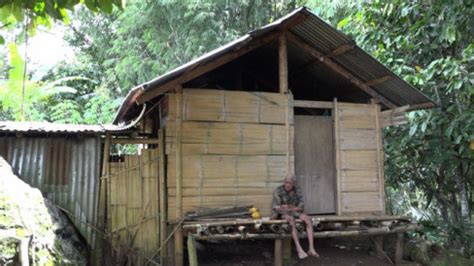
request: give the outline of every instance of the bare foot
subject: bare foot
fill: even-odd
[[[303,259],[307,257],[308,255],[302,250],[300,251],[298,251],[298,257],[301,259]]]
[[[309,250],[307,254],[310,256],[318,258],[320,257],[318,253],[313,249]]]

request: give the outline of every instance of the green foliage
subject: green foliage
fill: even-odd
[[[166,72],[171,69],[224,44],[255,28],[268,23],[296,7],[296,1],[248,1],[244,0],[234,1],[171,1],[160,0],[151,2],[139,1],[130,1],[123,12],[116,11],[111,14],[102,14],[96,15],[81,9],[76,12],[70,27],[69,43],[80,50],[82,58],[87,58],[91,64],[101,71],[104,80],[102,84],[115,90],[119,95],[123,95],[131,88]]]
[[[451,1],[435,0],[429,2],[421,1],[378,1],[359,4],[359,8],[346,8],[346,16],[337,23],[338,27],[351,36],[364,48],[402,77],[436,101],[438,108],[408,113],[408,125],[390,128],[384,131],[386,162],[387,193],[391,199],[388,204],[395,213],[412,215],[422,220],[430,221],[436,229],[428,234],[440,241],[444,241],[452,246],[462,248],[468,253],[472,253],[472,241],[474,234],[470,227],[474,173],[472,165],[474,154],[469,148],[469,142],[474,136],[474,68],[473,58],[474,34],[474,9],[472,1]]]
[[[107,13],[111,13],[114,5],[121,9],[123,8],[123,0],[87,0],[83,1],[77,0],[2,0],[0,3],[0,23],[2,23],[1,28],[6,27],[13,28],[18,23],[25,23],[27,26],[30,33],[34,33],[38,25],[50,27],[52,19],[62,21],[67,23],[70,21],[66,10],[73,11],[75,6],[82,2],[83,2],[88,9],[95,12],[101,11]],[[0,36],[0,44],[4,44],[4,38]]]

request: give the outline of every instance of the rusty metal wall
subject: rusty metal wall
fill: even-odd
[[[96,232],[91,228],[97,226],[99,182],[101,162],[101,141],[99,137],[76,138],[57,137],[51,138],[28,137],[0,137],[0,153],[11,165],[15,173],[32,186],[39,188],[48,199],[69,212],[69,216],[82,235],[93,249]]]

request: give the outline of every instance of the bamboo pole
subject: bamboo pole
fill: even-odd
[[[193,235],[189,235],[187,241],[188,255],[189,265],[192,266],[197,266],[198,264],[197,256],[195,239]]]
[[[288,72],[287,51],[287,42],[286,35],[287,34],[283,33],[279,36],[279,89],[280,93],[284,94],[288,93]]]
[[[159,144],[159,139],[147,138],[115,138],[111,140],[113,144]]]
[[[98,229],[102,232],[106,232],[107,227],[107,223],[110,222],[110,215],[107,210],[109,198],[108,191],[110,191],[110,187],[108,190],[108,182],[110,175],[110,166],[109,161],[110,151],[111,137],[110,133],[106,133],[103,152],[102,171],[101,176],[99,182],[99,199],[98,222]],[[96,246],[92,254],[96,263],[101,264],[100,258],[105,254],[102,249],[106,246],[105,236],[100,238],[96,234]]]
[[[213,220],[209,221],[205,220],[201,221],[189,221],[183,224],[183,229],[189,229],[206,226],[218,226],[241,225],[268,224],[285,224],[289,223],[285,220],[274,220],[252,219],[237,219],[231,220],[227,219],[225,220],[218,221]],[[334,216],[330,217],[311,217],[314,225],[321,222],[341,222],[364,221],[397,221],[397,220],[406,222],[410,221],[409,217],[403,216],[376,216],[372,217],[346,216]],[[303,220],[297,219],[294,221],[297,223],[303,223]]]
[[[396,233],[401,233],[409,231],[421,230],[421,226],[414,224],[404,226],[400,226],[393,228],[384,227],[356,230],[334,231],[314,232],[314,238],[322,238],[345,237],[368,236],[378,235],[382,235]],[[250,233],[243,235],[234,233],[234,234],[206,235],[195,235],[196,240],[231,240],[254,239],[276,239],[289,238],[292,236],[288,233],[283,233],[279,234],[273,233],[266,233],[262,234]],[[306,238],[307,236],[305,232],[299,232],[299,238]]]
[[[167,199],[166,194],[165,171],[165,138],[164,127],[162,127],[162,122],[159,123],[161,128],[158,133],[159,137],[159,159],[160,157],[159,164],[159,206],[160,210],[159,219],[160,244],[160,247],[164,247],[163,248],[160,254],[160,264],[163,265],[166,260],[167,252],[165,240],[166,236],[167,228],[166,220],[167,216],[166,209],[166,201]],[[161,108],[159,114],[161,120]]]
[[[337,192],[336,199],[336,211],[337,215],[341,215],[342,213],[342,199],[341,190],[342,182],[341,178],[340,161],[340,153],[339,148],[340,150],[339,135],[339,112],[338,107],[337,98],[334,98],[333,103],[334,108],[333,108],[334,130],[334,135],[335,159],[336,181],[336,194]]]
[[[181,88],[178,88],[179,91],[176,94],[176,120],[175,124],[176,152],[176,216],[179,220],[182,216],[182,153],[181,143],[182,133],[181,129],[182,125],[182,92]],[[183,266],[183,234],[181,228],[177,228],[175,235],[175,245],[174,249],[175,257],[175,265],[179,266]],[[182,225],[176,225],[180,227]]]
[[[400,233],[397,233],[396,243],[395,254],[395,258],[394,260],[396,265],[400,265],[402,263],[403,257],[403,245],[404,237],[403,232],[398,232]]]
[[[291,169],[291,145],[294,145],[291,141],[291,129],[290,125],[291,115],[291,111],[293,107],[292,105],[293,99],[291,92],[288,92],[287,96],[286,111],[285,113],[286,117],[285,121],[286,145],[287,143],[286,152],[286,173],[290,175]]]

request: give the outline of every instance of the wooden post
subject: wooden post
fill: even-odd
[[[383,259],[385,257],[383,249],[383,235],[376,235],[378,236],[374,236],[373,239],[375,245],[376,257],[380,259]]]
[[[291,173],[291,168],[292,170],[291,163],[291,150],[293,143],[291,140],[291,129],[290,122],[293,108],[292,103],[293,99],[290,91],[287,95],[287,100],[285,113],[286,117],[285,122],[286,145],[287,143],[286,152],[286,173],[289,174]]]
[[[189,265],[192,266],[196,266],[198,265],[197,254],[196,250],[195,239],[193,235],[189,233],[187,242],[188,254]]]
[[[182,164],[181,143],[182,133],[181,129],[182,123],[182,93],[181,88],[178,88],[178,92],[176,94],[176,121],[175,125],[176,129],[176,189],[176,215],[177,219],[182,219]],[[174,235],[175,245],[174,249],[175,257],[175,265],[179,266],[183,266],[183,235],[182,228],[178,228]],[[182,227],[179,223],[176,226]]]
[[[403,249],[404,233],[402,232],[398,233],[397,234],[395,250],[395,265],[399,265],[402,263],[403,255]]]
[[[291,238],[287,238],[283,239],[283,244],[282,242],[283,248],[283,264],[286,265],[290,265],[291,257],[292,253],[291,246]]]
[[[341,215],[342,213],[342,206],[341,183],[341,179],[340,160],[340,156],[339,129],[339,118],[337,98],[334,98],[333,104],[334,104],[332,116],[333,116],[334,126],[334,135],[335,159],[336,181],[336,194],[337,192],[336,199],[336,211],[337,215]]]
[[[163,125],[162,120],[161,107],[159,111],[160,127],[161,127],[158,132],[159,144],[159,201],[160,217],[159,221],[160,243],[161,250],[160,255],[160,262],[162,266],[166,263],[167,251],[165,240],[167,236],[167,223],[166,225],[167,217],[166,208],[167,204],[165,170],[165,134]]]
[[[380,105],[376,104],[374,105],[375,111],[376,126],[375,130],[376,130],[377,159],[379,188],[381,209],[382,210],[382,214],[385,214],[385,207],[384,174],[384,152],[382,140],[382,134],[380,124]]]
[[[275,239],[274,252],[274,265],[277,266],[283,266],[282,241],[283,243],[282,239]]]
[[[284,94],[288,93],[288,72],[287,51],[287,44],[286,33],[282,33],[279,38],[279,87],[280,93]]]
[[[109,163],[110,149],[111,141],[111,137],[110,133],[106,133],[103,152],[102,170],[101,175],[99,182],[99,191],[98,224],[98,228],[105,234],[107,226],[107,222],[109,222],[107,209],[108,197],[108,190],[109,168],[110,164]],[[95,248],[92,253],[93,260],[97,265],[102,264],[101,258],[105,256],[106,254],[103,249],[106,247],[105,237],[102,235],[96,234]]]

